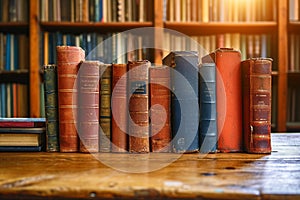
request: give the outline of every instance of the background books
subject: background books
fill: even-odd
[[[59,22],[63,21],[80,22],[130,22],[135,21],[137,22],[150,21],[152,17],[152,9],[150,5],[150,0],[85,0],[40,0],[41,8],[41,20],[45,22],[50,21],[54,21]]]

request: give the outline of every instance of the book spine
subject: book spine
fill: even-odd
[[[112,94],[111,98],[112,106],[111,104],[112,110],[112,152],[127,152],[128,148],[128,139],[127,134],[128,130],[127,126],[128,122],[128,118],[127,89],[127,64],[112,64]]]
[[[244,126],[244,146],[246,151],[250,153],[271,153],[271,86],[272,86],[271,82],[272,60],[267,58],[257,58],[259,59],[252,58],[254,59],[249,59],[242,62],[243,86],[243,104]]]
[[[217,122],[218,130],[218,150],[222,152],[238,152],[242,151],[242,104],[241,69],[241,56],[240,52],[235,50],[231,48],[221,48],[208,55],[202,58],[202,63],[209,62],[209,63],[214,62],[217,67],[217,110],[218,118]]]
[[[151,115],[150,132],[151,152],[170,152],[171,148],[170,149],[171,139],[171,132],[170,109],[171,100],[170,85],[170,68],[166,66],[160,67],[150,67],[149,70],[150,82],[149,86],[150,102],[150,111]]]
[[[179,153],[185,153],[198,152],[199,150],[199,114],[198,87],[199,80],[198,69],[198,53],[191,51],[177,51],[169,53],[163,60],[163,64],[171,67],[175,70],[171,70],[171,86],[172,90],[171,107],[172,141],[173,151]]]
[[[85,52],[80,47],[70,46],[56,46],[57,56],[57,63],[58,85],[58,96],[59,118],[59,132],[60,152],[77,152],[79,149],[79,142],[77,130],[77,111],[78,101],[77,94],[78,96],[77,87],[77,75],[81,61],[85,59]]]
[[[150,66],[150,62],[145,60],[146,61],[128,61],[128,79],[129,99],[129,112],[130,116],[129,121],[129,152],[134,153],[147,153],[150,151],[149,138],[149,110],[148,105],[149,99],[148,78],[148,74],[149,74],[148,70]]]
[[[110,152],[111,150],[111,68],[112,64],[101,64],[100,67],[100,78],[101,76],[100,85],[100,135],[100,152]]]
[[[46,128],[46,151],[51,152],[55,152],[59,151],[59,134],[58,113],[58,100],[57,79],[57,66],[55,65],[45,65],[44,68],[44,86],[45,106]]]
[[[79,87],[78,96],[79,100],[78,111],[78,116],[80,143],[79,152],[99,152],[99,71],[100,61],[89,61],[82,61],[80,67],[78,75],[79,79],[78,81]]]
[[[199,90],[200,109],[200,153],[208,153],[217,151],[217,142],[218,138],[217,127],[217,123],[216,100],[216,67],[214,63],[203,63],[199,69],[200,73],[200,92]]]

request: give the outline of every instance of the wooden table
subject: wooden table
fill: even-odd
[[[49,199],[53,198],[66,199],[80,199],[87,198],[91,199],[104,198],[153,199],[186,198],[211,199],[280,199],[284,198],[295,199],[300,199],[300,134],[296,133],[281,134],[275,133],[271,135],[273,152],[269,155],[237,153],[223,153],[203,155],[199,154],[186,154],[175,159],[169,154],[132,155],[124,154],[99,154],[95,155],[78,153],[0,153],[0,199],[41,199],[45,197]],[[150,172],[139,173],[133,170],[142,166],[151,168]],[[127,169],[136,173],[123,172]],[[113,167],[107,167],[108,160]],[[104,164],[95,158],[103,159]],[[156,170],[150,167],[163,167]]]

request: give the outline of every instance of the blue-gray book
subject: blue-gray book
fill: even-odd
[[[199,152],[199,100],[198,96],[199,90],[199,81],[198,60],[198,56],[197,52],[191,51],[175,51],[169,53],[163,60],[163,64],[172,67],[171,72],[171,89],[172,93],[171,104],[171,116],[172,138],[172,142],[173,152],[184,153]]]
[[[208,153],[217,151],[217,123],[216,100],[216,67],[215,63],[202,63],[199,68],[200,74],[200,89],[199,93],[200,93],[199,97],[200,103],[200,153]]]

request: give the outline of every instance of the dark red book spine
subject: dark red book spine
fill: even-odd
[[[271,153],[271,89],[272,83],[271,85],[272,76],[271,78],[272,66],[272,59],[266,58],[252,58],[242,62],[243,93],[243,111],[244,133],[244,143],[245,151],[252,153]]]
[[[79,142],[77,130],[77,108],[78,102],[77,93],[77,75],[81,61],[85,59],[85,52],[80,47],[70,46],[56,46],[57,54],[57,62],[58,84],[58,91],[59,125],[59,130],[60,152],[77,152],[79,149]]]
[[[150,84],[149,82],[150,90],[149,92],[150,96],[150,114],[151,118],[150,127],[150,136],[151,152],[170,152],[171,137],[170,116],[170,104],[171,100],[170,85],[170,68],[166,66],[162,66],[158,67],[149,67]]]
[[[112,106],[111,104],[112,112],[112,152],[128,152],[128,138],[127,131],[128,133],[127,125],[128,119],[127,88],[127,64],[112,64],[112,93],[111,100]]]
[[[243,150],[242,127],[242,102],[241,65],[241,56],[240,52],[231,48],[221,48],[202,58],[202,63],[209,63],[214,62],[217,67],[217,77],[216,81],[217,87],[217,111],[218,119],[217,117],[218,135],[218,150],[222,152],[239,152]]]
[[[148,78],[150,63],[149,61],[128,61],[128,67],[129,73],[128,71],[129,97],[129,112],[130,116],[129,121],[129,151],[132,153],[147,153],[150,151],[149,142],[149,109],[148,105],[149,99]]]
[[[100,61],[82,61],[79,71],[78,76],[79,89],[78,94],[79,101],[78,110],[78,122],[80,141],[80,152],[99,152],[99,71]]]

